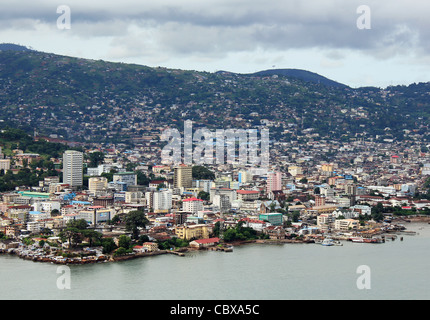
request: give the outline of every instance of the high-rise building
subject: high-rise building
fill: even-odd
[[[78,151],[72,150],[66,150],[63,155],[63,183],[68,184],[72,187],[77,187],[83,185],[83,153]]]
[[[182,187],[187,188],[191,188],[192,186],[192,166],[188,166],[183,164],[174,168],[174,188],[180,188]]]
[[[153,209],[155,213],[164,212],[168,212],[171,208],[172,210],[172,191],[169,189],[163,189],[153,193]]]
[[[282,190],[282,173],[280,172],[269,172],[267,175],[267,179],[266,192],[268,193],[271,191],[278,190]]]

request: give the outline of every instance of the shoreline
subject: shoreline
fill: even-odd
[[[307,237],[303,239],[258,239],[238,241],[234,241],[229,243],[224,243],[223,247],[215,246],[196,248],[192,247],[180,248],[176,250],[161,250],[150,252],[141,252],[119,256],[107,255],[67,258],[60,256],[36,254],[25,254],[21,251],[15,248],[4,250],[0,250],[0,255],[12,255],[24,260],[36,262],[42,262],[63,265],[77,265],[101,263],[126,261],[140,258],[156,256],[166,254],[173,254],[179,256],[184,256],[186,252],[199,251],[215,251],[232,252],[234,247],[244,246],[248,244],[269,244],[273,245],[294,244],[303,244],[316,243],[315,240],[318,237],[312,238]],[[397,218],[396,222],[414,223],[423,224],[430,224],[430,217],[412,217],[407,219]],[[406,229],[402,230],[391,230],[371,235],[376,236],[387,235],[388,239],[393,234],[415,235],[417,232]],[[351,241],[352,237],[336,237],[328,236],[343,241]],[[386,243],[384,241],[377,243]]]

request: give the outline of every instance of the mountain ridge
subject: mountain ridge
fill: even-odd
[[[227,71],[218,71],[214,73],[221,73],[225,72],[233,74],[248,76],[271,76],[275,75],[298,79],[315,83],[320,83],[325,85],[338,87],[345,88],[349,86],[343,84],[311,71],[302,69],[290,68],[280,68],[276,69],[261,70],[253,73],[239,73]],[[0,43],[0,51],[5,51],[9,50],[14,51],[24,51],[29,52],[34,50],[28,47],[11,43]],[[72,57],[70,58],[82,59],[86,59],[79,57]],[[116,62],[108,61],[102,60],[110,63],[118,63]],[[135,65],[139,65],[141,64],[129,63]],[[40,52],[43,53],[49,53],[47,52]],[[55,54],[54,52],[49,54]],[[147,66],[141,65],[145,67]]]
[[[304,70],[275,69],[249,74],[241,74],[224,71],[214,73],[166,68],[79,58],[36,51],[4,50],[0,52],[0,128],[7,126],[21,128],[31,133],[36,129],[42,135],[52,135],[78,142],[107,142],[120,143],[140,140],[142,136],[156,137],[159,128],[172,127],[182,128],[184,120],[190,119],[197,125],[213,128],[245,128],[269,125],[274,136],[286,141],[302,135],[301,131],[312,132],[315,137],[331,139],[350,139],[359,136],[370,136],[379,139],[388,138],[403,139],[408,131],[427,127],[430,116],[430,82],[405,86],[395,86],[385,89],[370,87],[356,88],[340,85],[327,85],[322,83],[323,77]],[[292,72],[315,77],[312,81],[284,75]]]

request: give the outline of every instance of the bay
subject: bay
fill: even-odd
[[[406,225],[409,231],[417,231],[416,235],[400,234],[396,240],[378,244],[343,242],[343,246],[333,246],[327,247],[316,244],[252,244],[235,247],[233,252],[200,251],[187,253],[184,257],[172,255],[162,255],[119,262],[69,266],[70,274],[70,288],[61,289],[57,282],[63,275],[58,265],[24,260],[15,256],[5,255],[0,256],[0,299],[5,300],[112,300],[306,300],[374,300],[379,299],[426,300],[430,298],[430,278],[428,271],[430,264],[430,224],[411,223]],[[363,274],[357,270],[361,266],[366,266],[370,288],[360,289],[357,283]]]

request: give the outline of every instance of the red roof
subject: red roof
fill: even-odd
[[[202,201],[204,200],[200,199],[194,197],[192,198],[184,199],[183,202],[196,201]]]
[[[250,223],[259,223],[264,224],[265,222],[261,220],[248,218],[243,218],[239,221],[246,221]]]
[[[237,193],[242,194],[254,194],[259,193],[259,191],[251,190],[237,190]]]
[[[211,243],[219,242],[221,240],[217,237],[213,238],[211,238],[203,239],[193,240],[196,242],[200,244],[204,244]]]

